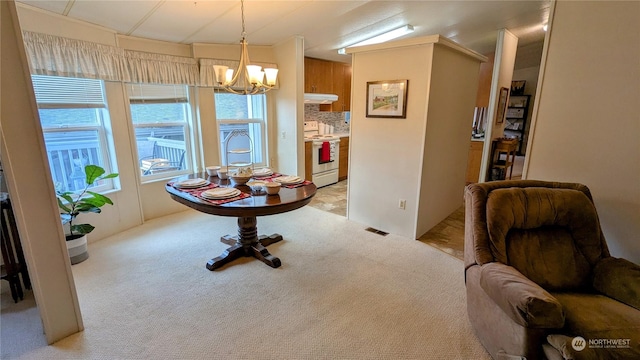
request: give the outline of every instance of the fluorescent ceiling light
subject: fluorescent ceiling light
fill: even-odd
[[[369,45],[373,44],[382,43],[405,35],[414,32],[414,29],[412,25],[407,24],[403,26],[376,36],[354,44],[349,45],[348,47],[357,46]],[[338,50],[338,54],[346,54],[346,47]]]

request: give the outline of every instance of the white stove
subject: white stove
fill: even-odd
[[[304,134],[305,140],[312,140],[312,180],[317,187],[320,187],[337,183],[338,181],[339,155],[339,146],[340,138],[332,134],[321,134],[319,128],[326,129],[326,126],[319,126],[318,121],[306,121],[304,124]]]

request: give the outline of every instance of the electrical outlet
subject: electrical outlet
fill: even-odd
[[[286,131],[282,131],[281,133],[281,137],[282,139],[286,139]]]
[[[398,205],[399,208],[405,210],[406,208],[406,200],[404,199],[400,199]]]

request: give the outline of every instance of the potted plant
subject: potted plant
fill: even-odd
[[[66,236],[66,242],[72,264],[76,264],[85,260],[88,258],[87,243],[87,234],[93,231],[95,227],[89,224],[75,224],[74,222],[77,216],[81,213],[101,213],[100,208],[106,204],[114,205],[111,199],[101,194],[89,191],[89,187],[97,181],[118,177],[118,173],[112,173],[104,176],[105,171],[102,167],[95,165],[88,165],[84,167],[85,175],[85,187],[79,194],[74,192],[57,192],[58,205],[61,211],[60,213],[63,224],[69,224],[69,232]]]

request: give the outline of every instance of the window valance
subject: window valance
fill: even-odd
[[[96,79],[138,83],[171,84],[183,84],[195,86],[213,87],[217,86],[213,65],[225,65],[232,69],[237,69],[239,60],[208,59],[204,58],[198,60],[192,58],[128,50],[112,46],[28,31],[23,31],[24,43],[32,74]],[[277,64],[255,62],[254,64],[266,67],[277,67]],[[243,87],[246,80],[243,72],[239,79],[238,86]]]
[[[129,50],[124,51],[125,68],[128,73],[129,82],[140,83],[173,84],[184,84],[194,86],[198,84],[198,79],[199,71],[196,59],[169,55],[142,52]]]
[[[196,59],[190,58],[128,50],[101,44],[51,35],[24,31],[23,36],[26,51],[32,74],[97,79],[115,81],[144,83],[197,85],[199,74],[198,65]]]
[[[113,81],[119,81],[123,78],[124,65],[123,58],[124,50],[112,46],[32,32],[24,31],[23,36],[26,52],[32,74],[108,80]]]

